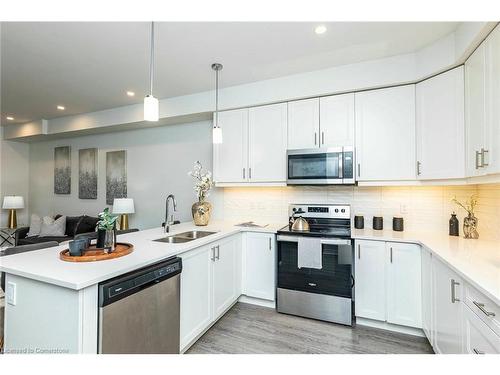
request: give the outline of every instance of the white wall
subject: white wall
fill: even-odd
[[[165,197],[171,193],[176,196],[178,207],[177,218],[183,221],[191,219],[191,205],[197,199],[193,190],[193,180],[187,174],[196,160],[200,160],[207,169],[212,169],[211,121],[201,122],[89,136],[31,144],[30,157],[30,212],[42,215],[53,215],[59,213],[69,215],[89,214],[94,216],[105,207],[105,152],[113,150],[127,149],[128,196],[135,201],[136,214],[130,216],[130,226],[142,229],[158,226],[164,221]],[[98,200],[83,200],[78,198],[78,149],[98,147]],[[71,192],[69,196],[53,194],[53,147],[71,145],[72,159],[72,171]],[[214,202],[215,212],[221,206],[217,204],[217,192],[213,191],[208,201]]]

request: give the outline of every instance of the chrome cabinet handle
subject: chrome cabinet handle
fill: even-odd
[[[249,171],[249,179],[253,178],[252,177],[252,169],[250,166]]]
[[[316,146],[317,142],[317,134],[315,131],[314,136],[314,143]]]
[[[321,143],[324,145],[324,132],[322,131],[321,135],[322,139]]]
[[[360,172],[361,168],[360,167],[360,163],[358,163],[357,166],[357,174],[359,178],[360,176]]]
[[[215,261],[215,247],[212,247],[211,249],[212,253],[211,260],[214,261]]]
[[[217,252],[216,259],[219,260],[220,258],[220,246],[218,245],[216,246]]]
[[[393,263],[393,249],[394,248],[390,247],[390,263]]]
[[[473,301],[474,305],[486,315],[486,316],[490,317],[494,317],[497,315],[493,312],[490,312],[485,309],[485,305],[484,303],[480,303],[476,301]]]
[[[489,166],[489,162],[485,162],[485,154],[489,154],[489,150],[485,150],[484,148],[481,148],[481,167],[484,167]]]
[[[482,167],[482,166],[479,161],[482,160],[481,152],[479,151],[475,151],[475,169],[478,169]]]
[[[244,167],[243,169],[243,179],[245,179],[246,178],[245,169]]]
[[[474,348],[473,347],[473,352],[476,354],[484,354],[486,353],[478,349]]]
[[[272,240],[270,236],[269,238],[269,249],[271,252],[272,248]]]
[[[420,176],[421,174],[421,162],[419,161],[417,161],[417,176]]]
[[[454,279],[451,279],[451,302],[453,303],[458,302],[461,300],[457,298],[456,297],[456,286],[460,285],[460,283],[455,281]]]
[[[358,259],[360,259],[360,253],[361,251],[360,246],[358,243]]]

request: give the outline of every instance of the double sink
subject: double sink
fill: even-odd
[[[210,231],[206,231],[192,230],[194,231],[189,231],[173,235],[158,239],[153,241],[173,244],[184,243],[188,242],[208,236],[217,233]]]

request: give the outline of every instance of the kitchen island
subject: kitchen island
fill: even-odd
[[[216,316],[210,311],[209,323],[202,328],[190,323],[196,321],[197,317],[189,315],[191,309],[186,307],[187,312],[184,337],[181,317],[181,350],[185,348],[211,325],[222,314],[235,303],[241,294],[241,283],[236,276],[241,274],[242,245],[241,232],[259,232],[272,237],[280,225],[269,225],[263,228],[258,227],[248,228],[222,222],[210,224],[202,229],[216,233],[205,237],[187,242],[173,244],[153,241],[161,238],[183,232],[200,229],[192,223],[184,223],[172,226],[169,233],[164,233],[163,228],[156,228],[118,236],[118,241],[134,244],[134,252],[121,258],[103,261],[84,263],[65,262],[59,259],[59,254],[67,245],[14,255],[0,258],[0,270],[6,273],[6,285],[15,285],[13,300],[6,296],[5,327],[5,351],[27,353],[98,353],[98,287],[99,283],[175,256],[182,256],[185,265],[182,276],[185,280],[181,284],[181,311],[184,304],[206,298],[201,290],[187,290],[197,272],[206,270],[211,261],[209,254],[213,244],[219,245],[224,255],[225,247],[219,244],[232,239],[227,248],[231,256],[231,263],[219,262],[227,268],[219,270],[218,274],[222,284],[232,283],[229,290],[217,291],[222,299],[217,307]],[[191,259],[205,266],[195,271],[196,263],[189,264]],[[202,286],[208,287],[202,274],[198,274]],[[219,276],[232,272],[234,277],[229,279]],[[213,305],[214,301],[208,299],[206,305]],[[213,274],[208,274],[208,281],[214,279]],[[206,289],[204,294],[210,293]]]

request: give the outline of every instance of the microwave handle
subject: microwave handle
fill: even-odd
[[[343,173],[344,152],[343,149],[339,156],[339,179],[343,179],[344,178]]]

